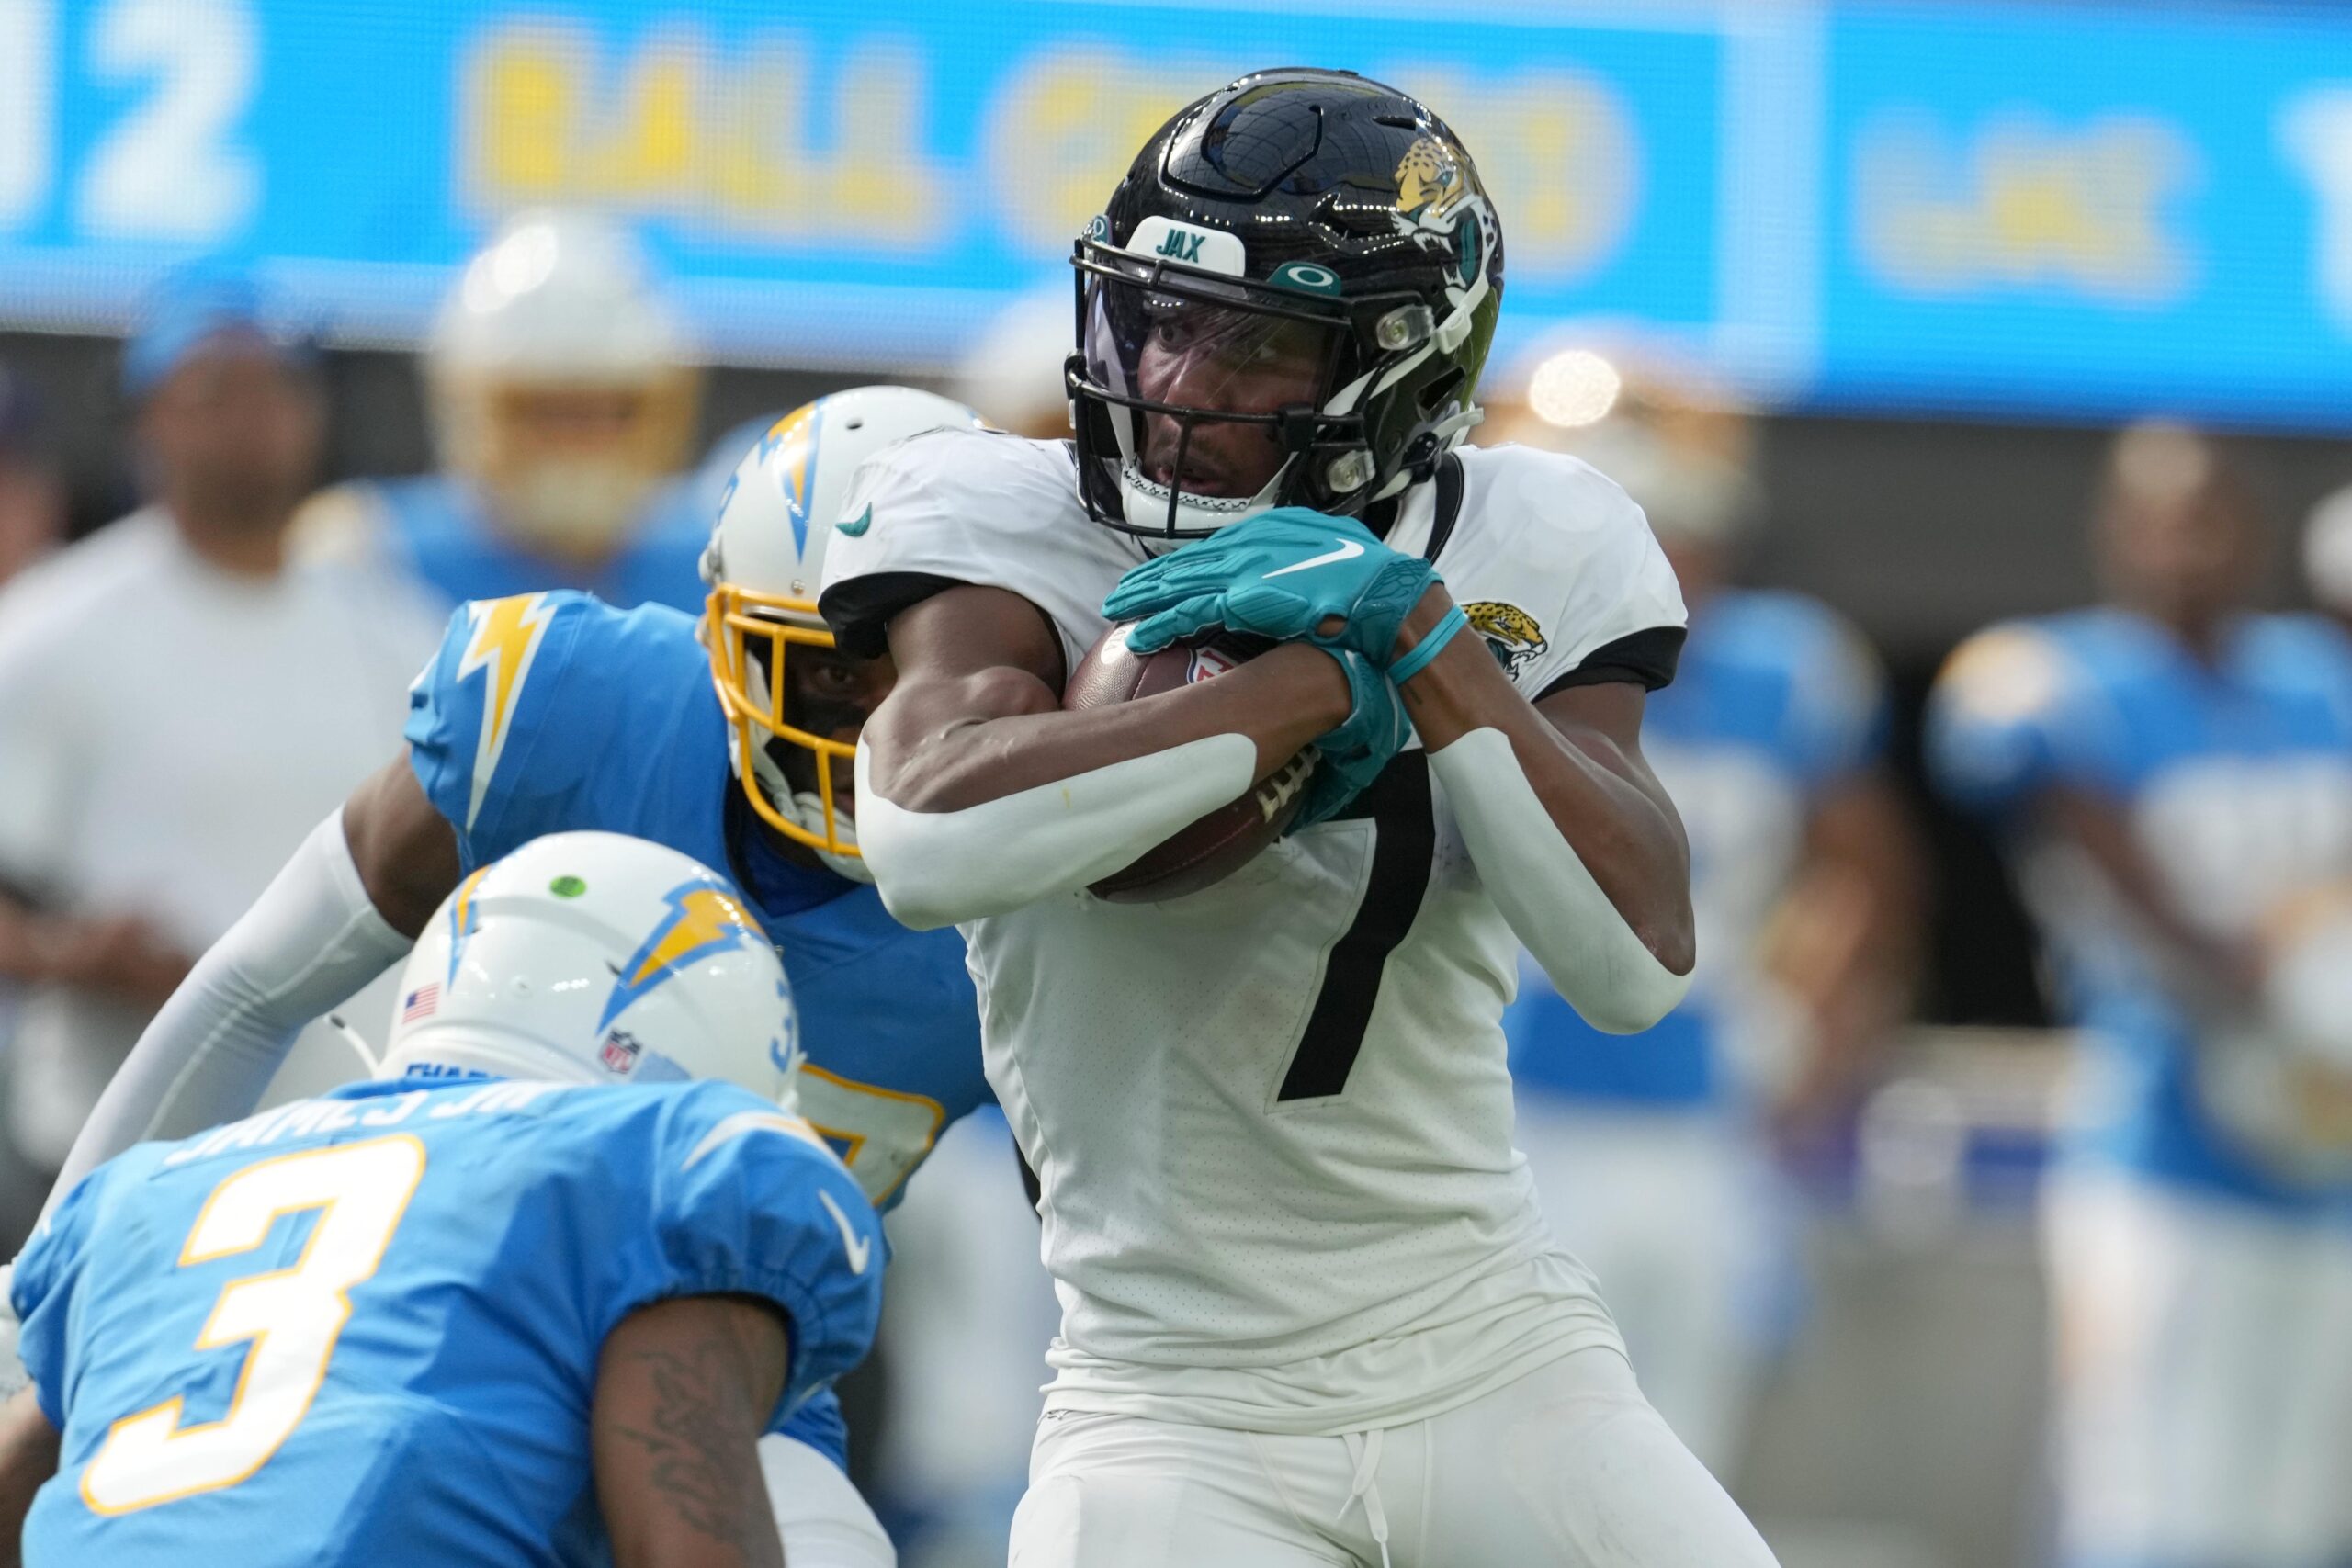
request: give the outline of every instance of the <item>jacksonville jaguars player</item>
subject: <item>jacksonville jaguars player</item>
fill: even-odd
[[[622,609],[655,603],[692,613],[704,596],[696,568],[710,525],[695,485],[679,474],[694,434],[701,387],[684,327],[663,299],[633,235],[614,220],[581,211],[534,210],[514,218],[464,269],[439,312],[423,358],[441,472],[408,478],[351,481],[314,496],[296,522],[295,547],[310,556],[356,560],[419,582],[447,606],[555,586],[590,591]]]
[[[1669,678],[1684,620],[1673,579],[1633,502],[1581,462],[1524,450],[1459,450],[1500,300],[1502,235],[1467,152],[1422,103],[1351,74],[1295,69],[1248,76],[1190,105],[1150,139],[1077,250],[1076,445],[952,430],[909,440],[869,462],[843,508],[820,604],[849,652],[893,654],[899,676],[856,751],[860,840],[888,907],[915,925],[963,922],[980,990],[990,1078],[1042,1190],[1045,1249],[1065,1314],[1011,1556],[1014,1568],[1570,1563],[1590,1568],[1771,1562],[1754,1529],[1643,1399],[1589,1274],[1552,1241],[1511,1140],[1502,1014],[1520,939],[1589,1019],[1621,1032],[1651,1025],[1682,997],[1692,958],[1681,828],[1639,751],[1644,694]],[[1160,904],[1104,902],[1083,890],[1197,817],[1238,799],[1310,745],[1318,752],[1297,828],[1221,884]],[[1063,712],[1063,678],[1116,619],[1147,649],[1225,624],[1281,644],[1214,678],[1125,705]],[[1461,635],[1472,607],[1512,639]]]
[[[729,870],[777,948],[793,986],[808,1048],[798,1088],[804,1112],[836,1145],[867,1195],[887,1207],[944,1125],[986,1100],[974,995],[957,935],[905,929],[860,877],[850,764],[857,728],[889,687],[889,661],[840,654],[814,608],[815,571],[831,528],[808,529],[812,505],[831,514],[857,462],[891,440],[944,424],[977,425],[970,411],[926,392],[878,386],[823,398],[784,418],[743,461],[710,541],[710,604],[702,622],[657,605],[622,613],[578,592],[538,592],[463,606],[413,694],[406,750],[316,829],[259,901],[201,962],[142,1037],[76,1144],[65,1181],[141,1137],[183,1135],[251,1111],[294,1030],[339,1003],[406,952],[435,907],[467,873],[545,833],[583,829],[629,832]],[[797,1412],[788,1434],[840,1462],[845,1437],[830,1393]],[[888,1543],[861,1504],[825,1563],[888,1562]]]
[[[2352,644],[2323,618],[2253,612],[2268,544],[2251,493],[2215,445],[2177,425],[2128,431],[2115,445],[2093,531],[2106,603],[1992,627],[1961,645],[1939,679],[1928,707],[1928,761],[1942,789],[1997,825],[2054,964],[2061,1009],[2084,1027],[2088,1055],[2064,1156],[2044,1183],[2044,1247],[2053,1292],[2061,1562],[2067,1568],[2300,1568],[2352,1562],[2352,1075],[2314,1051],[2272,989],[2290,963],[2298,908],[2352,881]]]
[[[562,833],[543,838],[469,878],[435,916],[402,976],[401,1009],[377,1077],[175,1143],[144,1144],[103,1166],[65,1199],[20,1258],[12,1285],[36,1402],[13,1411],[0,1451],[0,1530],[32,1561],[146,1567],[205,1560],[257,1568],[396,1563],[696,1568],[820,1560],[776,1523],[825,1472],[763,1471],[762,1438],[865,1355],[880,1309],[880,1223],[848,1172],[794,1109],[795,1027],[787,986],[768,941],[725,881],[683,854],[617,834]],[[56,1474],[29,1503],[24,1483],[46,1466]]]

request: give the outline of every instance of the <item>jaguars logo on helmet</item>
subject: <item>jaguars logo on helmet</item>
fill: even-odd
[[[1398,215],[1409,228],[1442,220],[1470,191],[1463,176],[1459,160],[1446,142],[1430,135],[1415,140],[1397,166]]]
[[[1514,676],[1529,662],[1548,651],[1548,643],[1538,622],[1525,611],[1505,601],[1478,601],[1462,606],[1470,627],[1481,635],[1508,674]]]
[[[1398,231],[1423,248],[1452,254],[1457,287],[1448,290],[1449,299],[1458,303],[1479,276],[1482,259],[1499,235],[1492,209],[1465,170],[1466,155],[1446,138],[1426,134],[1413,142],[1396,169],[1398,196],[1395,221]]]

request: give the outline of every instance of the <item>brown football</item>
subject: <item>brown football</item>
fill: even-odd
[[[1193,821],[1120,871],[1091,884],[1090,890],[1107,901],[1156,903],[1204,889],[1229,875],[1280,838],[1303,804],[1316,756],[1309,750],[1299,753],[1249,794]],[[1271,639],[1222,631],[1148,654],[1136,654],[1125,646],[1125,626],[1113,626],[1088,653],[1065,687],[1064,709],[1087,709],[1164,693],[1233,669],[1276,646]]]

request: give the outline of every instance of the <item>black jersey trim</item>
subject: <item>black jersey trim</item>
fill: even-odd
[[[961,580],[924,572],[900,571],[875,573],[834,584],[823,591],[819,603],[819,611],[833,632],[840,650],[859,658],[875,658],[888,650],[887,627],[894,616],[938,593],[965,584]]]
[[[1584,660],[1546,685],[1532,700],[1539,703],[1562,691],[1580,686],[1621,682],[1638,684],[1650,691],[1661,689],[1673,681],[1687,632],[1682,626],[1656,626],[1633,633],[1595,649]]]
[[[1447,452],[1440,460],[1436,471],[1433,521],[1430,539],[1423,552],[1423,559],[1432,563],[1436,562],[1456,526],[1464,493],[1465,479],[1458,453]]]

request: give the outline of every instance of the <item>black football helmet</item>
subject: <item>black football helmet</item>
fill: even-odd
[[[1356,516],[1424,479],[1478,419],[1472,395],[1492,340],[1504,276],[1500,226],[1468,154],[1445,123],[1409,95],[1348,73],[1289,68],[1250,74],[1189,105],[1150,139],[1075,250],[1079,343],[1066,367],[1085,504],[1098,522],[1150,538],[1191,539],[1271,505],[1298,504]],[[1148,395],[1149,355],[1216,364],[1237,389],[1253,366],[1282,366],[1294,396],[1218,408]],[[1193,434],[1208,424],[1255,425],[1281,454],[1281,468],[1254,496],[1229,496],[1201,468]],[[1188,457],[1203,490],[1187,488]]]

